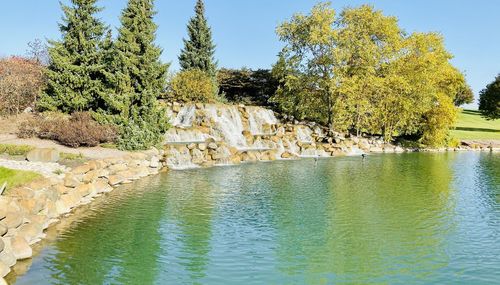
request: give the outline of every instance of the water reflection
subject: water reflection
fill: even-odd
[[[500,278],[500,256],[499,155],[471,153],[451,154],[416,154],[371,156],[364,162],[357,157],[321,160],[316,167],[313,160],[269,163],[171,173],[132,185],[112,194],[100,205],[96,205],[80,220],[45,249],[35,260],[29,272],[17,280],[19,284],[268,284],[398,283],[425,284],[431,283],[476,284],[493,283]]]

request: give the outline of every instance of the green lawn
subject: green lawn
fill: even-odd
[[[488,121],[480,116],[480,114],[478,111],[468,110],[462,110],[464,111],[460,114],[456,129],[451,132],[454,137],[458,139],[495,140],[500,140],[500,120],[492,121]]]
[[[34,172],[14,170],[2,167],[0,167],[0,188],[6,181],[7,183],[7,188],[10,189],[30,182],[36,179],[41,177],[42,176]]]

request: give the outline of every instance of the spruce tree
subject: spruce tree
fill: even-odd
[[[51,61],[47,71],[48,85],[38,104],[42,110],[58,110],[69,113],[76,111],[96,110],[99,98],[108,92],[103,82],[103,75],[102,71],[105,64],[103,54],[104,46],[104,35],[107,29],[99,18],[95,15],[100,12],[101,8],[96,6],[96,0],[71,0],[72,6],[61,5],[64,13],[63,22],[59,27],[63,38],[59,41],[50,41],[49,53]]]
[[[183,70],[195,69],[199,69],[209,74],[211,77],[215,78],[217,68],[217,64],[214,59],[215,47],[212,40],[212,33],[205,16],[205,8],[203,0],[197,0],[194,17],[190,19],[187,27],[188,31],[189,39],[184,39],[184,47],[179,57],[180,65]]]
[[[118,37],[113,45],[113,59],[107,74],[107,82],[114,88],[114,93],[103,99],[105,107],[101,109],[97,118],[102,121],[115,123],[121,127],[121,137],[118,145],[123,149],[146,149],[160,142],[167,127],[165,111],[159,105],[157,99],[165,90],[168,65],[161,63],[160,58],[162,50],[154,44],[156,36],[157,25],[152,21],[155,14],[153,0],[129,0],[127,7],[122,11],[121,24]]]

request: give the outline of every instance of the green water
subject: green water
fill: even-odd
[[[265,163],[168,173],[121,188],[94,205],[68,229],[47,245],[34,259],[28,272],[17,278],[17,284],[493,284],[500,284],[500,154],[451,153],[447,154],[415,154],[371,156],[363,162],[359,156],[320,160],[317,164],[312,160]]]

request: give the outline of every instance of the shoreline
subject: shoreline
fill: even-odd
[[[70,219],[87,205],[93,203],[95,199],[115,190],[121,185],[128,184],[146,177],[157,175],[161,172],[171,170],[180,171],[194,168],[174,169],[168,166],[167,162],[169,154],[156,150],[128,154],[120,158],[111,158],[96,160],[91,160],[72,168],[62,177],[43,178],[27,185],[12,189],[0,197],[0,278],[4,278],[12,272],[18,262],[33,258],[33,249],[43,245],[46,238],[46,232]],[[438,149],[405,149],[401,152],[374,151],[367,154],[387,154],[416,152],[433,153],[458,152],[488,152],[495,153],[500,152],[500,148],[475,148],[470,147],[457,149],[444,148]],[[273,159],[265,160],[233,161],[225,165],[207,164],[195,168],[204,168],[230,166],[248,163],[269,162]],[[292,157],[280,160],[286,161],[316,158],[313,156],[306,157]],[[319,157],[320,158],[333,158],[347,156],[347,152],[337,156]],[[390,150],[394,150],[392,145]]]

